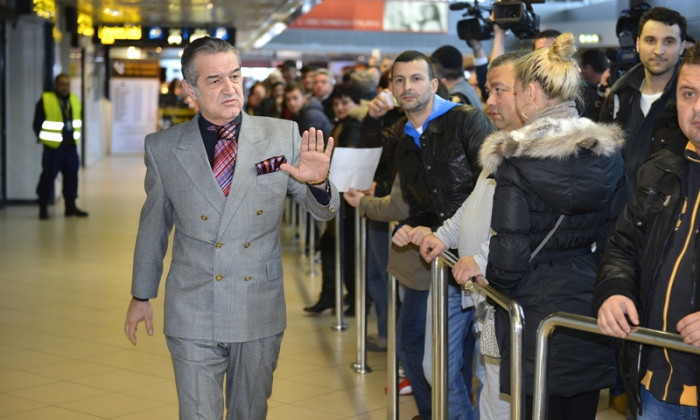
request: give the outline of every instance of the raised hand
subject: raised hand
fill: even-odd
[[[324,149],[324,137],[322,131],[311,128],[302,134],[302,138],[300,148],[300,155],[298,163],[296,167],[286,163],[281,165],[280,169],[286,172],[295,179],[300,182],[307,182],[315,184],[326,179],[329,173],[330,165],[334,142],[333,138],[329,136],[327,144]]]

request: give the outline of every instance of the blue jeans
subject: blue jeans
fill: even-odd
[[[469,342],[470,349],[465,348],[467,334],[472,330],[475,317],[473,308],[462,309],[462,293],[458,286],[450,284],[448,288],[448,352],[447,357],[448,379],[448,412],[450,420],[471,420],[473,415],[469,392],[469,388],[466,382],[467,378],[463,374],[463,368],[467,367],[469,381],[471,381],[473,346],[473,341]]]
[[[420,415],[423,420],[431,420],[431,388],[424,375],[422,365],[424,353],[426,310],[428,291],[420,291],[408,288],[403,288],[403,297],[397,320],[396,333],[396,347],[397,355],[404,368],[407,376],[412,385],[413,395]]]
[[[367,276],[366,284],[368,297],[374,302],[377,318],[378,337],[386,340],[387,336],[387,275],[386,270],[388,259],[389,242],[388,223],[367,220]]]
[[[671,404],[658,400],[644,387],[640,386],[641,397],[643,414],[637,417],[638,420],[654,420],[658,419],[671,420],[698,420],[698,408],[696,407]]]

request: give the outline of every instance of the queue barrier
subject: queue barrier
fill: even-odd
[[[545,317],[539,325],[537,333],[533,403],[533,420],[541,420],[545,418],[547,405],[548,387],[546,376],[548,367],[549,339],[555,328],[560,327],[597,334],[604,335],[598,326],[595,318],[564,312],[556,312]],[[641,327],[637,327],[623,340],[636,342],[694,354],[700,356],[700,348],[683,342],[679,334],[672,333]]]
[[[447,270],[453,267],[458,259],[449,252],[444,252],[431,264],[433,323],[432,349],[433,353],[432,367],[433,377],[432,402],[432,419],[448,419],[447,360],[447,307],[448,279]],[[524,314],[521,306],[489,286],[483,286],[470,282],[462,287],[469,291],[474,290],[490,298],[497,304],[508,311],[510,323],[510,336],[511,384],[518,384],[511,387],[511,420],[520,420],[523,409],[522,350],[523,346]],[[357,361],[351,364],[351,368],[357,373],[362,374],[372,372],[366,362],[366,311],[361,309],[366,307],[366,219],[355,212],[355,249],[356,285]],[[398,360],[396,354],[396,329],[398,294],[398,282],[394,276],[388,275],[387,351],[387,420],[398,420]],[[332,329],[336,331],[345,331],[348,323],[344,321],[342,307],[343,276],[341,252],[342,245],[340,223],[336,222],[335,249],[336,317]],[[292,230],[296,230],[295,221],[300,209],[292,204],[291,213]],[[299,234],[302,244],[314,236]],[[341,210],[337,209],[336,220],[341,220]],[[390,224],[389,230],[390,234],[394,226]],[[307,253],[313,260],[313,252]]]
[[[432,262],[432,267],[433,307],[440,310],[433,309],[433,362],[432,419],[448,419],[447,406],[447,306],[447,269],[454,267],[457,261],[457,257],[446,251]],[[481,286],[473,282],[469,282],[462,286],[463,290],[471,291],[475,290],[479,293],[488,297],[494,302],[508,312],[510,328],[510,362],[511,398],[511,420],[518,420],[522,418],[524,398],[523,363],[523,341],[525,317],[522,307],[515,301],[510,299],[490,286]]]

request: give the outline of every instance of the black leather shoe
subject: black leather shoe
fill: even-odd
[[[344,312],[344,316],[347,317],[354,317],[355,315],[355,310],[354,305],[345,310]]]
[[[65,212],[65,216],[68,217],[73,217],[71,216],[80,217],[87,217],[88,213],[83,211],[76,207],[71,207],[73,208],[66,208]]]
[[[42,220],[48,220],[49,218],[48,207],[44,205],[40,205],[39,215],[39,219]]]
[[[326,301],[322,299],[315,304],[311,306],[304,307],[304,311],[307,312],[314,314],[319,314],[325,311],[325,310],[333,308],[334,306],[333,302]]]

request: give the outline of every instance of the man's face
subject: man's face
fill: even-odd
[[[66,97],[69,95],[70,91],[70,81],[68,78],[64,77],[59,77],[55,84],[55,90],[58,95],[62,97]]]
[[[500,130],[511,131],[522,127],[522,123],[516,111],[516,98],[514,94],[514,69],[512,63],[506,63],[488,70],[486,87],[489,91],[489,96],[487,100],[489,107],[489,116],[496,127]]]
[[[680,38],[680,27],[676,24],[670,26],[660,21],[649,20],[644,25],[641,33],[636,42],[636,48],[642,63],[646,71],[652,75],[656,76],[660,76],[673,71],[679,59],[683,52],[683,45]]]
[[[297,70],[295,67],[287,66],[282,68],[282,75],[286,82],[289,83],[295,81],[297,77]]]
[[[199,54],[194,58],[193,63],[197,79],[194,87],[187,80],[182,81],[183,87],[188,95],[196,100],[199,106],[201,115],[210,122],[217,125],[223,125],[231,121],[240,114],[244,99],[240,62],[233,51],[210,54]]]
[[[266,91],[264,86],[260,84],[254,85],[254,87],[248,99],[249,104],[253,106],[258,106],[264,100]]]
[[[325,74],[318,74],[314,76],[313,93],[316,98],[321,99],[325,97],[331,93],[333,89],[333,85],[331,81],[329,76]]]
[[[305,73],[304,74],[302,80],[303,85],[305,90],[310,93],[313,89],[314,81],[314,73],[313,71],[309,71]]]
[[[287,107],[293,115],[299,115],[300,111],[306,103],[306,97],[299,89],[295,89],[284,93],[285,102]]]
[[[391,85],[391,90],[399,105],[406,113],[419,112],[425,110],[428,106],[432,106],[432,100],[438,86],[438,80],[434,78],[431,80],[429,75],[428,64],[422,60],[415,60],[410,62],[397,62],[393,65]]]
[[[555,38],[550,38],[544,37],[546,38],[541,38],[535,39],[535,40],[533,44],[533,50],[538,50],[542,48],[547,48],[552,46],[555,40]]]
[[[676,99],[677,103],[677,107],[678,121],[681,129],[688,139],[700,150],[700,65],[694,65],[690,64],[682,67],[678,76],[677,93]]]

